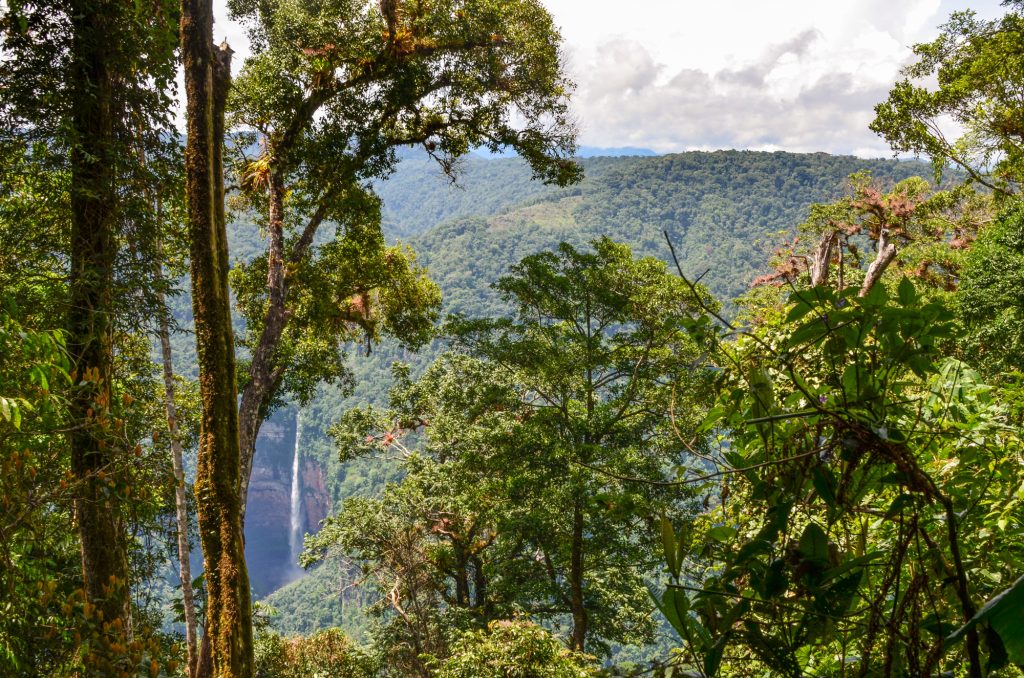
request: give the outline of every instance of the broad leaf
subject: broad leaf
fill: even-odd
[[[1000,636],[1010,661],[1018,665],[1024,665],[1024,575],[1009,588],[993,598],[967,623],[946,638],[945,645],[948,647],[958,642],[972,629],[982,622],[987,621],[992,629]]]

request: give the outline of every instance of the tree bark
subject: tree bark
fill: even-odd
[[[456,602],[459,607],[466,608],[470,607],[470,597],[469,574],[468,570],[469,562],[469,558],[464,547],[457,543],[453,543],[453,550],[456,563],[454,571],[454,575],[456,587]]]
[[[826,231],[822,236],[813,254],[810,269],[810,280],[812,288],[825,284],[828,279],[829,268],[835,247],[838,240],[838,233],[835,231]]]
[[[269,235],[267,288],[268,300],[261,336],[250,361],[249,381],[243,390],[239,406],[241,469],[239,492],[241,500],[241,513],[243,524],[247,502],[247,493],[255,452],[256,439],[278,379],[273,372],[273,360],[288,320],[285,306],[287,293],[284,260],[284,199],[285,187],[281,176],[275,171],[271,171],[269,185],[268,231]]]
[[[588,627],[588,617],[583,594],[584,561],[583,548],[584,517],[579,501],[574,505],[570,560],[570,603],[573,622],[570,645],[571,649],[581,652],[585,650],[585,644]]]
[[[876,257],[869,267],[864,281],[858,294],[861,298],[866,295],[881,278],[887,268],[895,258],[898,252],[896,244],[890,241],[888,228],[880,228]]]
[[[248,678],[253,675],[252,619],[249,583],[245,562],[239,493],[240,461],[235,357],[228,282],[228,255],[224,206],[223,150],[225,101],[230,82],[230,49],[225,45],[215,51],[212,38],[212,0],[182,0],[181,33],[186,92],[187,140],[185,156],[187,214],[189,221],[193,307],[198,355],[202,412],[195,488],[200,537],[204,555],[207,596],[206,617],[197,676]]]
[[[478,555],[472,556],[472,562],[474,569],[474,590],[475,598],[474,607],[478,609],[485,619],[490,620],[490,606],[487,594],[487,581],[482,558]]]
[[[88,599],[113,636],[112,641],[121,642],[131,637],[131,614],[125,532],[119,516],[118,500],[110,485],[118,477],[113,467],[118,446],[116,425],[112,413],[113,340],[111,318],[113,314],[113,276],[117,246],[118,199],[116,189],[117,146],[114,92],[118,65],[122,58],[116,28],[122,3],[76,0],[72,6],[72,104],[71,199],[70,306],[67,317],[68,344],[77,386],[71,398],[70,413],[75,423],[69,436],[72,469],[80,488],[75,500],[75,515],[80,539],[84,586]]]
[[[188,520],[186,490],[183,462],[183,453],[179,435],[175,402],[175,390],[169,326],[166,316],[160,315],[159,330],[163,366],[164,396],[166,417],[172,454],[172,466],[176,484],[175,493],[179,570],[183,599],[186,633],[187,657],[187,674],[191,677],[195,676],[197,659],[197,624],[190,564],[190,546],[188,536]],[[159,263],[156,268],[156,274],[158,281],[163,277]],[[164,295],[159,292],[159,303],[164,308]]]

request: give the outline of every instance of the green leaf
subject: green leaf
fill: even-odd
[[[958,642],[972,629],[982,622],[987,621],[992,629],[998,634],[1003,643],[1010,661],[1018,665],[1024,665],[1024,575],[1010,587],[990,600],[977,614],[963,626],[947,637],[944,644],[947,648]]]
[[[714,678],[718,673],[724,652],[725,642],[724,637],[717,642],[705,653],[704,660],[704,674],[710,678]]]
[[[659,611],[669,622],[682,639],[686,637],[686,629],[684,625],[684,620],[679,616],[673,600],[671,600],[671,588],[666,588],[662,596],[658,596],[652,589],[648,588],[648,593]]]
[[[683,566],[683,562],[686,554],[690,548],[692,539],[691,526],[685,523],[676,537],[676,555],[675,559],[676,565],[676,576],[678,577]]]
[[[821,583],[823,584],[844,574],[854,569],[864,565],[883,556],[884,551],[874,551],[861,556],[857,557],[847,561],[825,572],[822,576]]]
[[[891,519],[899,515],[900,512],[905,508],[913,506],[915,500],[914,496],[906,493],[902,493],[895,498],[890,505],[885,513],[885,517]]]
[[[889,298],[889,294],[884,284],[875,284],[865,296],[857,298],[859,302],[864,308],[877,307],[881,307],[885,306]]]
[[[770,543],[774,543],[778,538],[781,533],[787,530],[789,522],[789,515],[792,508],[792,502],[781,501],[771,506],[767,509],[766,522],[758,534],[758,538],[762,539]]]
[[[921,623],[921,628],[936,636],[945,637],[956,630],[954,625],[944,619],[939,615],[933,613],[926,616]]]
[[[813,310],[813,306],[802,299],[800,299],[787,314],[786,323],[793,323],[799,320]]]
[[[748,378],[753,406],[752,412],[755,418],[761,418],[771,414],[775,405],[773,382],[767,369],[761,368],[752,369]]]
[[[699,646],[701,649],[711,647],[712,645],[712,639],[711,635],[705,626],[700,622],[698,618],[690,616],[688,619],[689,628],[694,632],[700,644]]]
[[[819,496],[831,509],[835,509],[837,502],[835,491],[836,482],[833,474],[831,470],[817,465],[812,471],[812,480],[815,490]]]
[[[754,556],[771,553],[771,543],[759,537],[755,538],[745,543],[739,550],[733,563],[738,566],[743,564]]]
[[[784,345],[789,348],[794,348],[799,347],[812,340],[816,342],[823,338],[828,332],[828,327],[824,324],[820,318],[816,318],[794,330]]]
[[[859,366],[855,363],[850,363],[844,370],[841,379],[843,389],[849,400],[855,401],[859,400],[859,396],[861,377]]]
[[[916,290],[913,284],[905,275],[901,280],[898,287],[898,296],[900,304],[904,306],[909,306],[915,303],[917,299],[917,295]]]
[[[808,524],[800,538],[798,548],[801,554],[808,560],[820,565],[828,564],[828,539],[826,534],[820,526],[813,522]]]
[[[681,589],[671,587],[666,588],[666,605],[671,604],[674,608],[676,615],[679,619],[681,624],[687,624],[689,619],[690,601],[685,592]]]
[[[662,542],[665,560],[669,571],[673,577],[678,577],[678,564],[676,560],[676,542],[674,532],[671,523],[666,516],[662,515],[660,521]]]
[[[824,593],[816,598],[816,604],[820,611],[829,616],[841,616],[847,612],[855,597],[864,573],[864,569],[858,569],[834,580]]]
[[[707,534],[708,538],[712,540],[724,543],[732,540],[737,535],[737,530],[731,526],[725,525],[720,525],[709,530]]]

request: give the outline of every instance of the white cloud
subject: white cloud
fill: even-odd
[[[686,67],[675,71],[667,81],[655,81],[655,76],[664,69],[639,42],[620,38],[597,46],[593,61],[577,76],[580,84],[574,103],[585,143],[599,145],[641,145],[664,151],[698,148],[747,148],[848,153],[863,143],[873,105],[885,97],[889,83],[866,81],[851,72],[806,69],[808,54],[818,40],[816,32],[805,32],[782,44],[769,48],[762,59],[737,67],[711,72]],[[885,153],[879,143],[875,155]]]
[[[911,58],[910,45],[932,38],[952,11],[973,7],[986,17],[1000,15],[999,0],[773,0],[719,0],[713,3],[684,0],[544,0],[563,33],[569,70],[578,85],[573,107],[582,129],[581,143],[598,146],[644,146],[663,152],[688,149],[738,148],[888,155],[888,147],[867,129],[874,105],[884,99],[901,68]],[[236,51],[236,70],[250,51],[243,27],[227,19],[226,0],[215,0],[215,39],[227,38]]]
[[[628,3],[596,3],[577,0],[547,0],[568,44],[569,69],[578,85],[573,108],[581,124],[583,144],[608,146],[637,145],[664,151],[717,148],[741,148],[888,155],[888,146],[867,129],[875,105],[882,100],[911,56],[910,45],[932,38],[951,11],[966,8],[960,0],[864,0],[853,2],[724,0],[713,5],[661,0],[632,0]],[[972,3],[986,17],[1000,14],[998,0]]]

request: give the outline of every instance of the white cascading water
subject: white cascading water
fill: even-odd
[[[292,470],[290,506],[290,530],[289,541],[292,565],[296,566],[297,559],[302,547],[302,540],[300,510],[300,493],[299,458],[302,430],[301,411],[297,409],[296,418],[295,440]]]

